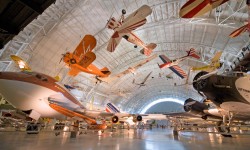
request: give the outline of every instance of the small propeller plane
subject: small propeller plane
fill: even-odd
[[[190,0],[184,4],[181,8],[179,14],[180,17],[183,18],[189,18],[198,17],[225,3],[226,2],[230,1],[228,0]],[[250,36],[250,19],[248,19],[248,23],[245,25],[239,28],[234,31],[229,35],[231,38],[239,36],[240,34],[246,32],[244,31],[248,31]],[[246,0],[246,4],[250,7],[250,1],[248,0]],[[250,8],[248,8],[249,14],[250,12]]]
[[[152,10],[149,6],[145,5],[141,6],[141,7],[131,14],[126,18],[123,16],[127,13],[126,12],[123,8],[122,13],[122,15],[119,21],[118,21],[113,17],[110,18],[107,23],[107,27],[110,29],[114,30],[114,33],[109,41],[107,48],[108,51],[113,52],[115,51],[115,49],[120,42],[122,38],[126,39],[129,42],[135,44],[135,49],[137,46],[137,45],[143,48],[140,52],[145,55],[148,56],[151,54],[153,49],[156,48],[157,45],[155,43],[151,43],[147,45],[138,37],[132,32],[132,31],[141,26],[145,24],[147,20],[146,21],[146,17],[152,13]]]
[[[178,66],[179,62],[183,61],[184,60],[189,57],[192,57],[198,59],[200,58],[200,56],[196,54],[195,50],[192,47],[188,52],[187,50],[187,55],[179,58],[178,59],[170,60],[167,56],[163,55],[161,55],[159,56],[164,63],[164,64],[159,65],[158,63],[159,68],[164,68],[166,67],[170,69],[180,77],[182,78],[186,78],[187,76],[187,74]]]
[[[141,86],[146,86],[145,82],[146,82],[150,75],[151,75],[152,71],[144,78],[146,79],[142,80],[144,81],[140,83],[136,83],[134,78],[133,83],[134,84],[139,85],[139,89]],[[152,76],[152,78],[153,78],[153,77]]]
[[[223,64],[219,62],[221,61],[219,61],[222,54],[222,51],[218,51],[211,60],[210,64],[205,66],[199,67],[192,67],[191,70],[194,71],[198,70],[202,71],[211,72],[215,70],[220,68],[222,65]]]
[[[155,55],[153,55],[143,60],[139,63],[136,65],[132,67],[130,67],[126,70],[116,75],[118,77],[122,77],[122,76],[127,74],[130,73],[136,74],[136,70],[145,64],[149,62],[157,57],[156,53]]]
[[[92,63],[96,58],[96,56],[92,51],[96,45],[96,39],[91,35],[85,35],[84,37],[77,47],[73,53],[68,52],[65,54],[63,54],[63,56],[60,61],[61,63],[62,59],[70,68],[70,71],[67,73],[71,76],[75,76],[82,71],[83,72],[84,72],[96,75],[100,77],[107,77],[109,76],[111,72],[109,71],[107,67],[105,67],[102,69],[101,70],[99,69],[94,65]]]

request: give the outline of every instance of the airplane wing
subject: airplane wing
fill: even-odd
[[[145,83],[151,74],[153,72],[151,71],[145,78],[143,82],[141,83]]]
[[[12,55],[10,56],[11,58],[15,63],[16,64],[17,64],[19,68],[23,71],[27,71],[31,72],[31,69],[25,61],[19,57],[15,55]]]
[[[171,61],[167,56],[163,55],[159,55],[160,59],[165,63],[167,63]]]
[[[120,42],[122,38],[122,36],[117,35],[117,36],[115,35],[119,33],[117,32],[115,32],[112,36],[108,43],[107,50],[110,52],[114,52],[115,50],[115,49]]]
[[[179,66],[175,65],[176,66],[172,66],[168,68],[170,69],[176,74],[180,77],[182,78],[182,79],[187,77],[187,75]]]
[[[152,13],[152,9],[148,6],[146,5],[141,6],[138,10],[137,10],[131,14],[125,19],[124,18],[123,23],[121,27],[116,30],[117,32],[122,33],[127,33],[145,24],[147,20],[146,21],[146,17]]]
[[[242,33],[248,30],[249,27],[248,27],[250,23],[247,24],[237,29],[230,34],[229,37],[233,38],[238,36]]]
[[[216,64],[214,63],[218,63],[222,54],[222,51],[218,51],[220,52],[216,52],[216,53],[212,59],[211,58],[211,63]]]
[[[219,6],[228,1],[229,0],[188,0],[181,8],[179,14],[180,17],[185,18],[189,18],[198,17],[206,13]]]
[[[84,56],[78,63],[79,65],[85,68],[89,66],[96,58],[96,57],[95,53],[88,51],[90,52],[87,52]]]
[[[90,35],[85,35],[84,37],[78,45],[73,53],[75,55],[80,58],[80,60],[82,59],[87,52],[91,52],[94,48],[96,45],[96,40],[94,36]]]

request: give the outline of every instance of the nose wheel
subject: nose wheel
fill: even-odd
[[[126,10],[124,9],[122,9],[122,13],[123,15],[126,14]]]

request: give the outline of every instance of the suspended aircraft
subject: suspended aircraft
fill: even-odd
[[[65,86],[61,84],[54,78],[45,74],[36,72],[32,72],[30,68],[22,59],[17,56],[10,56],[20,67],[20,64],[26,64],[22,68],[22,72],[0,72],[0,92],[6,99],[6,100],[16,108],[24,111],[28,114],[31,119],[37,120],[41,117],[60,119],[65,120],[68,118],[79,121],[86,121],[93,129],[93,127],[98,130],[103,130],[107,127],[104,121],[97,121],[96,118],[99,117],[113,116],[113,114],[108,113],[101,111],[94,111],[86,109],[69,91]],[[27,68],[28,70],[23,69],[23,68]]]
[[[70,70],[68,73],[70,76],[75,76],[79,74],[77,73],[84,72],[96,75],[100,77],[107,77],[112,73],[107,69],[109,68],[105,67],[102,69],[101,70],[99,69],[94,65],[92,63],[96,58],[96,56],[92,51],[96,45],[96,39],[91,35],[85,35],[84,37],[78,45],[73,53],[68,52],[64,54],[60,61],[61,62],[62,60],[69,66]]]
[[[146,21],[146,17],[152,13],[152,9],[148,6],[146,5],[141,6],[141,7],[131,14],[126,18],[125,17],[126,12],[123,8],[122,13],[122,15],[118,21],[113,17],[110,18],[107,23],[107,27],[110,29],[114,30],[114,33],[109,41],[107,48],[108,51],[113,52],[114,52],[117,46],[120,42],[122,38],[126,39],[129,42],[133,44],[135,44],[135,49],[138,45],[139,46],[143,48],[140,52],[145,55],[148,56],[151,54],[153,49],[156,48],[157,45],[155,43],[151,43],[147,45],[138,37],[132,32],[132,31],[141,26],[145,24],[147,20]]]
[[[237,123],[243,123],[250,120],[250,75],[245,72],[249,72],[248,68],[249,64],[250,50],[249,50],[247,55],[244,55],[240,63],[230,72],[225,72],[219,75],[217,74],[213,74],[201,79],[202,75],[203,76],[209,73],[208,72],[202,71],[195,76],[193,80],[193,85],[194,89],[204,97],[204,101],[200,102],[190,98],[186,100],[184,104],[184,111],[190,113],[194,116],[187,116],[188,118],[197,117],[201,118],[205,120],[212,120],[217,119],[218,125],[224,124],[228,129],[223,131],[220,129],[221,132],[230,132],[229,127],[236,122]],[[178,114],[167,114],[170,116],[185,116],[185,113],[180,113]],[[241,64],[244,68],[244,72],[239,72],[239,67]],[[210,107],[212,103],[216,107]]]
[[[136,74],[136,70],[145,64],[149,62],[157,57],[156,53],[155,55],[153,55],[143,60],[136,65],[132,67],[130,67],[126,70],[116,75],[118,77],[122,77],[122,76],[127,74],[130,73]]]
[[[140,83],[136,83],[134,78],[133,83],[134,84],[139,85],[139,89],[141,86],[146,86],[145,82],[146,82],[150,75],[151,75],[152,71],[144,78],[144,80]],[[152,76],[152,78],[153,78],[153,77]]]
[[[158,63],[159,68],[164,68],[166,67],[170,69],[180,77],[182,78],[186,78],[187,76],[187,74],[178,66],[179,62],[183,61],[184,60],[189,57],[192,57],[198,59],[200,58],[200,56],[196,54],[195,50],[192,47],[188,52],[187,50],[187,55],[173,60],[170,60],[167,56],[163,55],[161,55],[159,56],[163,62],[164,64],[159,65]]]
[[[219,61],[222,54],[222,51],[218,51],[211,60],[210,64],[205,66],[199,67],[192,67],[191,70],[194,71],[200,70],[201,71],[211,72],[215,70],[220,68],[222,65],[223,64],[219,62],[221,61]]]
[[[179,12],[179,16],[182,18],[189,18],[198,17],[225,3],[226,2],[230,1],[228,0],[189,0],[182,6]],[[250,20],[248,17],[248,23],[245,25],[239,28],[232,32],[229,36],[233,38],[238,36],[242,33],[246,31],[248,31],[250,36]],[[250,1],[248,0],[246,0],[246,3],[248,7],[248,11],[250,14]]]

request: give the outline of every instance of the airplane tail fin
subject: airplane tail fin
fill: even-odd
[[[157,45],[155,43],[151,43],[147,45],[145,49],[144,47],[140,52],[145,55],[147,56],[151,56],[150,55],[154,49],[155,49]]]
[[[72,67],[71,66],[70,72],[69,70],[68,75],[73,76],[73,77],[78,75],[80,71],[79,70]]]
[[[200,57],[196,52],[194,48],[192,48],[188,51],[186,52],[188,53],[187,56],[190,56],[197,59],[200,59]]]
[[[107,67],[105,67],[101,69],[101,72],[106,75],[110,75],[111,73]]]
[[[105,110],[106,112],[113,113],[120,113],[120,111],[118,107],[117,107],[112,103],[107,103]]]

